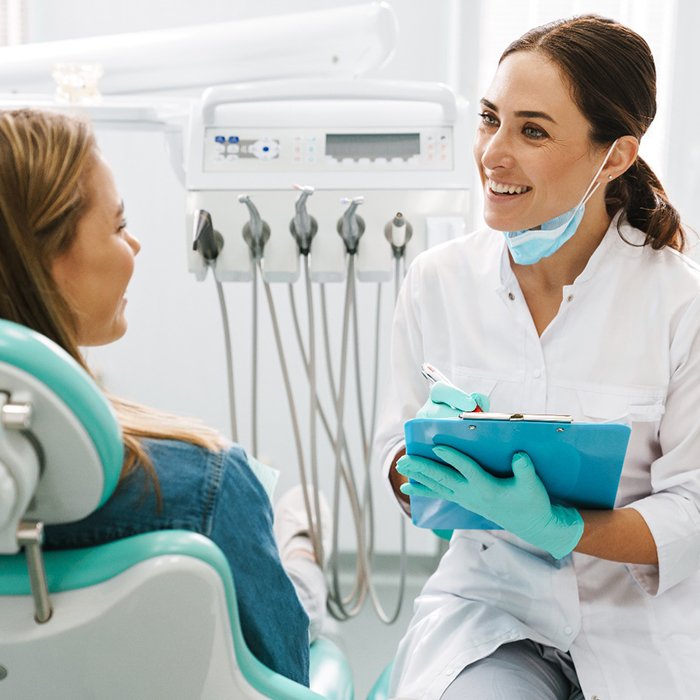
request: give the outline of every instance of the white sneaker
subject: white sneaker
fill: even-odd
[[[309,534],[310,528],[301,485],[297,485],[285,492],[275,505],[273,528],[282,560],[295,550],[304,550],[313,553],[313,545]],[[318,494],[324,565],[330,555],[332,543],[332,516],[330,506],[320,490]],[[314,489],[310,484],[307,491],[312,515],[312,522],[315,526],[315,510]]]

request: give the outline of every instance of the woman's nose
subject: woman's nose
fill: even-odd
[[[511,140],[501,128],[487,137],[482,145],[481,162],[484,168],[491,170],[500,167],[512,167],[514,163],[514,158]]]
[[[140,242],[137,238],[130,234],[128,234],[128,242],[135,256],[140,252],[141,248]]]

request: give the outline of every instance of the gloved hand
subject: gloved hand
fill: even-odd
[[[512,459],[513,478],[495,477],[482,469],[476,462],[456,449],[444,446],[435,446],[432,452],[455,469],[432,460],[413,456],[404,456],[397,462],[397,470],[417,483],[407,482],[401,486],[401,491],[410,496],[422,496],[446,499],[488,519],[533,545],[547,551],[558,560],[570,553],[578,543],[583,533],[584,525],[581,515],[575,508],[552,504],[529,456],[523,452],[517,452]]]
[[[429,399],[418,411],[416,417],[421,418],[437,418],[458,417],[462,412],[479,410],[484,411],[489,411],[489,400],[487,396],[477,393],[468,394],[457,388],[439,380],[431,388]]]

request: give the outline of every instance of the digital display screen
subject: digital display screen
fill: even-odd
[[[338,160],[366,158],[372,159],[383,158],[390,160],[394,158],[407,159],[420,154],[420,133],[410,133],[366,134],[326,134],[326,155]]]

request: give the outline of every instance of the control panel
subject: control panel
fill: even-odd
[[[276,128],[256,129],[217,126],[204,129],[203,170],[212,173],[230,172],[339,171],[369,171],[451,170],[453,166],[452,127],[442,127],[395,129],[340,129],[326,130],[310,128]]]

